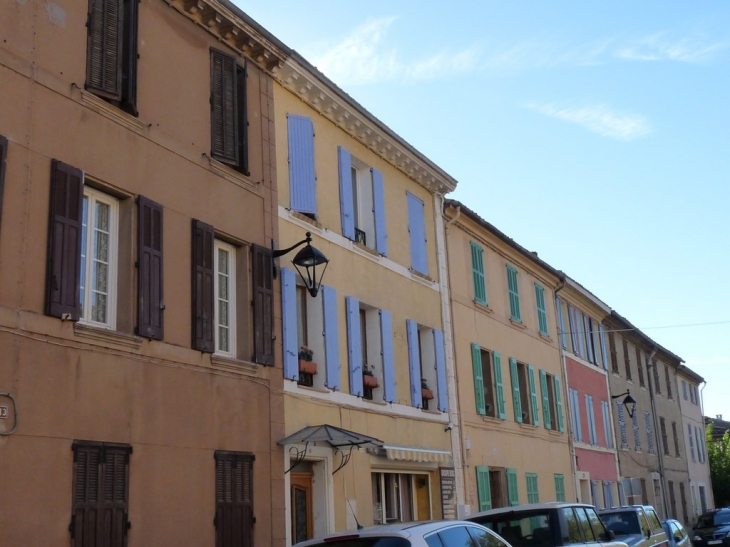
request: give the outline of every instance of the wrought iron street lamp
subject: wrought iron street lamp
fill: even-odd
[[[285,249],[279,250],[274,250],[272,241],[272,257],[277,258],[285,255],[300,246],[306,244],[295,256],[292,261],[295,268],[299,274],[305,286],[312,297],[316,297],[319,291],[329,260],[325,255],[311,244],[312,237],[310,232],[307,232],[305,239]],[[277,272],[275,264],[273,274],[276,279]],[[322,266],[321,271],[317,268]]]
[[[611,399],[617,399],[622,396],[627,395],[622,402],[628,413],[630,418],[633,419],[635,411],[636,404],[636,400],[630,395],[630,391],[628,388],[626,392],[615,396],[611,395]]]

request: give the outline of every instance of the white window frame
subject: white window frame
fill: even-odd
[[[214,322],[215,354],[231,358],[236,358],[236,254],[236,247],[217,239],[214,242]],[[220,347],[220,341],[219,332],[221,327],[220,318],[220,270],[219,257],[220,251],[225,251],[229,254],[228,267],[228,303],[229,323],[227,326],[229,332],[228,336],[229,346],[228,350],[222,350]]]
[[[83,295],[81,303],[81,315],[79,320],[81,323],[112,330],[116,330],[117,286],[118,259],[119,215],[119,203],[117,199],[109,195],[89,187],[84,186],[84,200],[86,204],[87,217],[82,229],[85,234],[85,245],[81,247],[83,271],[82,273],[85,283],[79,282]],[[93,251],[94,239],[93,234],[89,235],[89,227],[94,227],[95,219],[91,216],[97,202],[109,206],[109,235],[107,269],[108,273],[107,284],[107,312],[106,321],[101,322],[91,319],[93,290],[89,283],[93,278]]]
[[[366,234],[366,242],[365,246],[372,249],[376,249],[375,218],[375,208],[373,188],[373,180],[372,168],[367,165],[353,156],[351,156],[351,178],[354,174],[355,179],[352,186],[353,210],[354,220],[354,227],[362,231]]]

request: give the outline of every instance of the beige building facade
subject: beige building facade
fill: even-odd
[[[456,378],[458,390],[460,448],[465,492],[463,513],[525,503],[575,499],[568,432],[565,387],[554,304],[555,292],[560,284],[561,274],[506,236],[461,203],[447,199],[444,215],[446,230]]]
[[[16,2],[0,2],[0,138],[2,223],[0,233],[0,402],[5,416],[0,421],[0,545],[38,546],[284,545],[283,449],[272,440],[284,436],[281,363],[280,330],[271,313],[278,288],[272,285],[270,243],[278,238],[272,69],[284,60],[280,49],[230,4],[215,2]]]

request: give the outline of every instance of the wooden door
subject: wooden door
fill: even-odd
[[[313,538],[312,495],[312,473],[298,473],[292,472],[290,480],[291,482],[291,510],[292,544],[309,539]]]

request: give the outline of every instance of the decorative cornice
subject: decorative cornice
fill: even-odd
[[[242,14],[236,14],[223,3],[217,0],[164,0],[167,4],[181,12],[181,13],[231,47],[255,62],[262,68],[269,72],[274,72],[281,67],[288,55],[285,51],[244,19]]]
[[[290,57],[274,74],[274,78],[284,87],[332,122],[413,180],[433,193],[445,194],[454,190],[457,184],[455,180],[415,150],[320,73]]]

